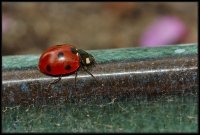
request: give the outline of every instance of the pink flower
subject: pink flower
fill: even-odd
[[[149,26],[141,36],[140,45],[144,47],[154,47],[158,46],[174,44],[181,40],[186,34],[187,33],[187,29],[184,23],[179,18],[172,16],[166,16],[159,18]]]
[[[8,32],[7,31],[9,28],[10,22],[10,18],[8,16],[4,15],[2,15],[2,33]]]

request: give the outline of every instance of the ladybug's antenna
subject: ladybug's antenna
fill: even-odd
[[[98,84],[100,84],[100,83],[93,75],[93,74],[88,71],[86,67],[85,69],[84,65],[83,68],[87,73],[91,75]]]

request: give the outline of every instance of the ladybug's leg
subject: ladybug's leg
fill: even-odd
[[[54,80],[48,84],[45,94],[46,93],[45,95],[49,98],[52,98],[53,96],[52,97],[52,92],[50,88],[52,84],[54,84],[60,81],[61,80],[61,76],[60,75],[58,79]]]
[[[77,81],[77,77],[78,69],[75,73],[75,86],[74,84],[75,88],[72,92],[72,90],[69,91],[69,98],[72,98],[73,95],[74,97],[77,93],[77,89],[76,85]],[[74,94],[75,94],[75,95],[74,96]]]
[[[75,73],[75,90],[77,90],[76,84],[77,80],[77,70]]]
[[[77,91],[77,87],[76,82],[77,84],[77,78],[78,72],[80,68],[79,67],[75,73],[75,91]]]
[[[53,80],[53,81],[49,83],[47,88],[49,89],[51,85],[57,83],[61,80],[61,76],[59,76],[59,78],[55,80]]]

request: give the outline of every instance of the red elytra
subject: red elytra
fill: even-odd
[[[49,83],[48,88],[53,84],[58,82],[59,81],[60,81],[62,76],[67,76],[72,74],[75,73],[75,89],[76,87],[76,82],[77,72],[80,67],[84,69],[84,71],[85,71],[93,77],[97,83],[99,83],[95,77],[87,70],[88,68],[89,67],[95,64],[95,60],[93,56],[85,51],[84,50],[75,48],[73,45],[67,44],[63,44],[59,45],[56,45],[49,48],[44,52],[42,54],[40,57],[38,67],[41,72],[47,75],[52,76],[59,77],[58,79],[53,81]]]
[[[53,46],[49,48],[44,52],[42,54],[39,60],[38,69],[43,73],[50,76],[56,76],[61,77],[59,76],[64,76],[72,74],[77,71],[81,64],[81,57],[79,53],[78,52],[78,48],[77,50],[74,46],[67,44],[61,44],[63,45],[59,45]]]

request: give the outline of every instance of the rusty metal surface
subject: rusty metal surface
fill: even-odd
[[[174,57],[170,57],[148,60],[135,61],[125,62],[119,62],[97,63],[98,64],[89,71],[96,77],[100,84],[96,83],[94,79],[84,71],[79,71],[77,81],[77,89],[74,88],[74,75],[63,77],[61,81],[47,89],[47,85],[53,80],[58,78],[49,77],[45,76],[36,69],[16,70],[4,71],[2,75],[3,82],[2,103],[4,105],[11,105],[37,103],[47,103],[48,101],[57,100],[65,102],[66,101],[75,101],[82,102],[90,100],[115,99],[128,98],[134,98],[138,96],[144,96],[148,95],[152,96],[156,95],[189,93],[197,93],[198,84],[197,69],[198,71],[197,60],[197,54],[193,55]]]

